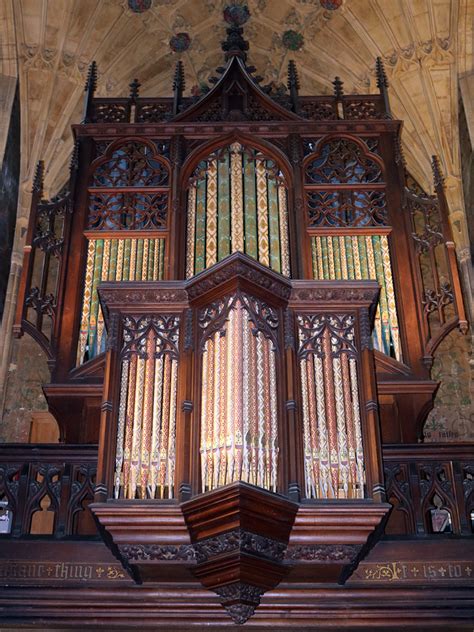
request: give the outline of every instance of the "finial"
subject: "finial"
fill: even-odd
[[[343,92],[343,83],[340,78],[340,77],[336,76],[334,82],[333,80],[332,84],[334,88],[334,95],[336,99],[336,100],[340,100],[342,97],[344,93]]]
[[[383,63],[381,57],[376,57],[376,74],[377,86],[382,93],[384,88],[388,88],[389,84]]]
[[[95,61],[92,61],[89,67],[85,86],[84,90],[88,92],[92,97],[97,87],[97,65]]]
[[[227,35],[227,39],[221,43],[222,48],[225,53],[226,62],[233,57],[239,57],[245,62],[247,57],[246,51],[249,49],[249,43],[243,39],[243,28],[236,26],[232,26],[226,29]]]
[[[391,113],[389,100],[388,93],[388,81],[384,66],[381,57],[376,57],[376,79],[377,85],[383,98],[386,117],[391,118]]]
[[[293,88],[299,90],[300,86],[299,79],[296,66],[294,60],[289,60],[288,67],[288,80],[287,85],[289,92]]]
[[[89,67],[86,81],[84,91],[85,91],[84,104],[84,113],[83,122],[86,123],[90,122],[91,116],[92,106],[92,102],[97,85],[97,64],[93,60]]]
[[[185,87],[184,67],[182,61],[178,61],[176,65],[173,80],[173,91],[184,91]]]
[[[173,115],[178,114],[185,86],[184,67],[181,59],[176,65],[173,81],[173,91],[174,95],[173,110]]]
[[[130,92],[130,99],[134,100],[138,98],[139,96],[139,89],[141,86],[140,82],[136,78],[129,84]]]
[[[294,60],[289,60],[288,65],[288,74],[287,87],[289,91],[292,104],[292,108],[295,113],[297,113],[299,109],[298,96],[298,92],[300,87],[298,75],[296,65]]]
[[[440,188],[444,189],[444,176],[440,164],[438,156],[434,155],[432,157],[432,169],[434,180],[434,186],[436,190]]]
[[[245,63],[247,56],[246,52],[249,48],[249,43],[243,37],[243,30],[242,25],[248,21],[250,14],[247,5],[243,5],[231,4],[224,8],[224,20],[230,25],[226,30],[227,34],[227,38],[221,45],[224,52],[226,61],[235,56],[240,57]]]
[[[44,178],[44,161],[40,159],[37,163],[35,172],[33,180],[33,193],[37,194],[40,198],[43,194]]]

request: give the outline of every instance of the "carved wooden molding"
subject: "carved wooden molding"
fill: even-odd
[[[194,562],[195,558],[195,551],[191,545],[181,545],[177,546],[173,545],[141,544],[124,545],[119,547],[120,555],[130,563],[141,561],[152,561],[159,560],[174,561],[178,560],[181,561]]]
[[[246,553],[273,560],[282,560],[284,556],[286,545],[285,543],[242,529],[235,529],[217,536],[198,541],[194,545],[197,563],[201,563],[221,554],[237,550]]]
[[[335,544],[321,544],[317,545],[298,545],[288,547],[285,555],[285,559],[299,561],[337,562],[351,563],[357,557],[361,550],[362,545]]]
[[[188,281],[186,285],[189,298],[193,299],[201,296],[205,293],[237,277],[247,280],[277,297],[287,301],[291,292],[290,282],[281,275],[272,271],[243,253],[236,252]]]

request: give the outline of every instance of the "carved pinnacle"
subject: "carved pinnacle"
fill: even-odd
[[[289,60],[288,67],[288,75],[287,86],[290,93],[290,97],[292,102],[292,108],[295,113],[299,110],[298,97],[298,91],[300,87],[298,75],[296,65],[293,60]]]
[[[39,160],[36,167],[35,174],[33,180],[33,192],[42,197],[43,192],[44,180],[44,160]]]
[[[334,81],[332,83],[334,87],[334,95],[337,100],[340,100],[344,93],[343,92],[343,83],[340,78],[340,77],[336,76]]]
[[[182,61],[178,61],[176,65],[173,81],[173,91],[183,92],[185,88],[185,84],[184,67]]]
[[[376,57],[376,74],[377,86],[382,93],[384,88],[388,88],[389,84],[383,63],[381,57]]]
[[[401,164],[404,169],[406,168],[406,160],[404,155],[403,148],[401,144],[401,140],[399,134],[395,134],[394,136],[395,154],[395,160],[397,164]]]
[[[298,75],[296,65],[294,60],[289,60],[288,67],[288,80],[287,85],[289,92],[293,88],[298,91],[300,87]]]
[[[71,155],[70,166],[70,173],[78,169],[79,165],[79,146],[80,142],[77,138],[74,143],[73,150]]]
[[[432,155],[432,169],[435,189],[444,188],[444,177],[439,160],[438,155]]]
[[[141,86],[140,82],[136,78],[129,84],[130,90],[130,98],[134,100],[138,98],[139,96],[139,89]]]
[[[97,87],[97,65],[95,61],[92,61],[89,67],[85,86],[84,90],[88,92],[91,97],[93,96]]]
[[[185,84],[184,69],[182,61],[178,61],[176,65],[173,81],[173,91],[174,95],[173,108],[173,115],[178,114],[180,107],[184,89],[185,89]]]

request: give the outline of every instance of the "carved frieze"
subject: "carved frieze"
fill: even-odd
[[[318,301],[323,302],[337,302],[358,303],[372,301],[377,297],[377,293],[374,289],[347,287],[339,287],[335,288],[334,285],[326,287],[322,286],[318,287],[294,287],[292,293],[291,299],[295,301],[308,302]]]
[[[197,562],[200,563],[221,554],[237,550],[246,553],[273,560],[282,560],[286,549],[286,544],[282,542],[247,531],[243,529],[235,529],[217,536],[198,541],[194,544],[194,548]]]
[[[167,561],[182,561],[193,562],[195,559],[195,551],[191,545],[181,545],[177,546],[171,545],[145,544],[136,544],[134,545],[127,545],[119,546],[119,550],[122,557],[131,563],[138,561],[154,561],[158,560]]]
[[[289,546],[285,555],[285,559],[299,561],[337,562],[352,563],[362,550],[362,545],[334,544],[319,544],[317,545],[297,545]]]

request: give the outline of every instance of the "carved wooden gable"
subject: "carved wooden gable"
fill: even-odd
[[[176,117],[176,121],[218,122],[223,121],[269,121],[296,120],[297,116],[277,103],[264,92],[259,86],[258,79],[252,76],[253,68],[246,65],[240,57],[234,55],[226,66],[216,69],[222,73],[220,80],[213,76],[210,83],[215,82],[214,88],[194,105],[187,109]]]

